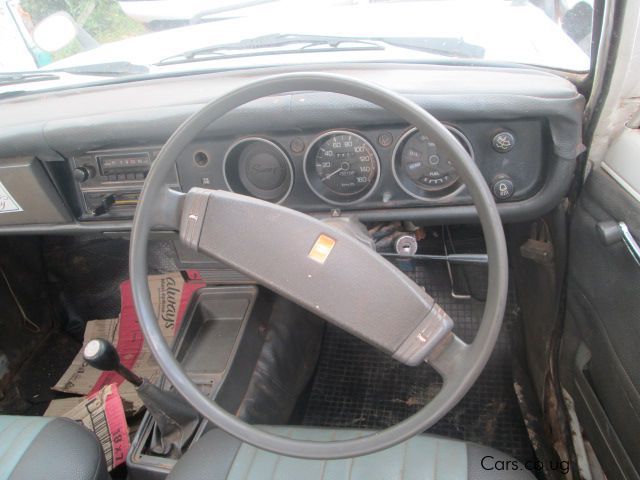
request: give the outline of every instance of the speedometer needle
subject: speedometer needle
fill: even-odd
[[[342,171],[348,169],[341,165],[340,168],[331,173],[321,179],[324,181],[330,178],[336,174]]]

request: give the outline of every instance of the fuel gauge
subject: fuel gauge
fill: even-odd
[[[400,139],[394,155],[394,173],[401,187],[408,193],[417,198],[428,198],[438,194],[447,194],[459,187],[459,176],[452,164],[448,155],[438,149],[438,146],[427,137],[414,128],[405,133]],[[469,142],[458,130],[448,127],[469,153],[472,154]]]

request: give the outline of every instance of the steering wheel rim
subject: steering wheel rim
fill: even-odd
[[[132,225],[130,248],[130,274],[134,304],[145,339],[156,361],[176,390],[207,419],[236,438],[259,448],[286,456],[324,460],[356,457],[389,448],[427,430],[455,406],[471,387],[484,368],[494,347],[501,327],[508,291],[508,259],[503,227],[493,198],[478,167],[444,125],[416,104],[402,96],[377,85],[340,75],[320,73],[293,73],[272,76],[242,86],[214,100],[188,118],[166,142],[151,167],[141,194]],[[202,130],[228,112],[251,101],[268,96],[296,91],[321,91],[347,95],[370,102],[395,114],[439,144],[441,149],[450,156],[454,167],[469,191],[476,207],[487,247],[489,281],[484,313],[477,335],[471,344],[466,344],[453,335],[449,342],[431,355],[429,362],[443,376],[443,386],[435,397],[419,411],[396,425],[360,438],[326,442],[294,440],[272,434],[239,420],[208,399],[186,375],[161,334],[151,301],[147,280],[147,243],[153,226],[165,225],[174,228],[178,226],[183,194],[170,191],[163,183],[180,153]]]

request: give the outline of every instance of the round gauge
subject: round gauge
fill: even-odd
[[[233,144],[228,151],[224,161],[224,175],[229,189],[235,192],[253,196],[260,199],[280,203],[289,193],[293,184],[293,171],[289,159],[283,150],[271,141],[257,137],[243,139]]]
[[[417,198],[429,198],[451,193],[461,188],[459,177],[452,164],[448,155],[438,149],[437,145],[414,127],[401,136],[394,152],[393,167],[394,174],[400,186],[410,195]],[[471,156],[473,156],[470,144],[461,132],[448,125],[447,127],[461,143]]]
[[[321,198],[331,203],[342,204],[351,203],[362,200],[371,194],[378,180],[380,167],[377,155],[371,144],[361,136],[347,131],[332,131],[322,135],[311,144],[306,154],[304,169],[307,180],[313,191]]]

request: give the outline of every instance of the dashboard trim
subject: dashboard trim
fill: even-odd
[[[474,206],[468,205],[459,206],[442,206],[401,208],[384,210],[376,209],[346,212],[344,216],[350,215],[364,222],[371,221],[412,221],[420,225],[441,225],[466,223],[477,224],[479,220]],[[503,223],[513,223],[522,221],[522,209],[527,209],[532,218],[536,218],[547,213],[557,206],[569,188],[575,169],[575,162],[568,160],[561,160],[553,167],[556,172],[535,196],[522,202],[496,204]],[[109,220],[107,221],[77,221],[64,224],[37,224],[0,226],[0,235],[15,235],[51,234],[79,235],[88,233],[128,237],[132,224],[132,220]],[[307,214],[322,219],[333,216],[331,211]],[[158,234],[167,232],[167,229],[155,230]]]

